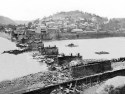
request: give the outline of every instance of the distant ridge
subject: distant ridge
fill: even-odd
[[[0,24],[5,25],[11,24],[14,25],[16,24],[15,21],[14,21],[11,19],[7,17],[1,16],[0,17]]]

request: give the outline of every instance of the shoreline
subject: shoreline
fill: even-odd
[[[0,32],[0,37],[10,40],[11,40],[11,36],[10,35],[3,32]]]
[[[43,42],[48,42],[59,41],[68,40],[72,40],[85,39],[100,39],[107,38],[120,37],[125,37],[125,33],[124,32],[122,33],[85,33],[87,34],[82,33],[80,37],[80,34],[78,38],[77,37],[72,37],[72,34],[67,36],[63,35],[65,36],[62,35],[62,38],[49,40],[43,40]],[[74,35],[76,36],[78,34]]]
[[[99,39],[108,38],[112,38],[119,37],[117,38],[124,37],[125,37],[125,33],[91,33],[93,34],[89,33],[84,34],[86,35],[82,34],[84,35],[78,38],[62,38],[58,39],[44,40],[41,41],[45,42],[50,42],[57,41],[70,40],[75,40],[88,39]],[[3,32],[0,32],[0,37],[5,38],[9,40],[11,40],[11,36],[10,35]],[[70,36],[69,35],[69,37],[70,37]]]
[[[52,42],[59,41],[72,40],[76,40],[89,39],[99,39],[112,38],[125,38],[124,36],[115,36],[111,37],[107,37],[95,38],[84,38],[72,39],[66,39],[54,40],[43,40],[43,42]]]

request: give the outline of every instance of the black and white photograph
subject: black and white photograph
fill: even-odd
[[[0,94],[125,94],[125,0],[0,0]]]

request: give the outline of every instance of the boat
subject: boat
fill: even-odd
[[[99,51],[101,52],[96,52],[94,53],[100,55],[104,54],[108,54],[110,53],[105,51]]]
[[[72,43],[69,44],[65,46],[70,47],[76,47],[79,46]]]

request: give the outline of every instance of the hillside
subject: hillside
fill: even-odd
[[[16,24],[13,20],[7,17],[1,16],[0,17],[0,24],[8,25],[9,24]]]
[[[97,22],[101,23],[108,20],[107,18],[98,16],[98,15],[93,14],[80,11],[76,10],[76,11],[62,12],[57,13],[51,16],[49,16],[53,18],[51,19],[61,19],[69,17],[70,18],[74,20],[82,19],[91,20],[94,18],[95,18]],[[48,18],[49,18],[49,17],[48,17]]]
[[[67,31],[71,31],[72,29],[77,28],[82,29],[84,31],[97,31],[95,30],[102,31],[125,31],[125,18],[117,18],[107,19],[109,18],[99,16],[95,14],[84,12],[77,10],[76,11],[60,12],[59,12],[48,17],[44,17],[42,20],[42,23],[47,25],[49,27],[59,27],[63,29],[63,28]],[[38,21],[37,22],[38,24]],[[69,30],[66,30],[67,29]]]

